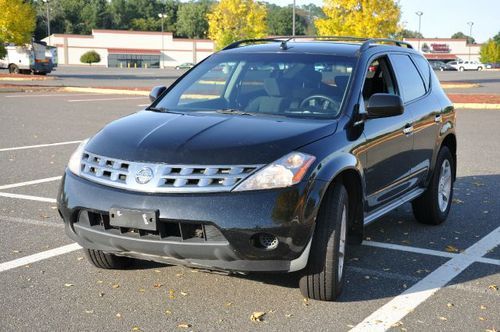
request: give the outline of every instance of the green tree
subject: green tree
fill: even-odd
[[[80,58],[80,62],[82,63],[86,63],[90,65],[93,63],[97,63],[101,61],[100,55],[96,51],[92,50],[83,54]]]
[[[0,59],[1,59],[5,57],[7,53],[3,42],[0,39]]]
[[[292,35],[293,25],[292,23],[293,11],[292,7],[282,7],[272,8],[268,10],[267,22],[268,28],[268,34],[276,36],[283,35]],[[296,35],[304,35],[306,31],[307,23],[305,17],[298,14],[298,11],[296,11]]]
[[[35,16],[35,11],[31,4],[20,0],[0,0],[0,40],[2,40],[9,43],[22,44],[26,43],[30,41],[34,30],[36,21]]]
[[[209,13],[213,3],[212,1],[201,1],[197,2],[191,1],[180,6],[177,14],[176,31],[177,35],[180,36],[190,38],[206,38],[208,31],[208,23],[207,14]]]
[[[327,15],[324,19],[316,19],[315,24],[319,35],[327,35],[369,37],[385,37],[394,36],[399,30],[398,24],[400,17],[400,8],[397,2],[393,0],[324,0],[323,12]]]
[[[476,44],[475,39],[470,36],[466,35],[462,32],[456,32],[458,33],[454,33],[451,37],[453,39],[467,39],[467,43],[470,44]]]
[[[480,47],[480,61],[483,63],[495,63],[500,62],[500,44],[496,43],[494,39],[490,39]]]
[[[406,29],[402,29],[396,34],[396,38],[398,39],[409,38],[424,38],[424,37],[420,32]]]
[[[238,40],[252,38],[260,38],[266,36],[266,16],[267,14],[265,6],[253,0],[220,0],[220,2],[214,6],[211,12],[207,14],[209,25],[209,38],[215,41],[216,49],[220,49],[229,44]]]
[[[496,42],[494,43],[500,44],[500,32],[498,32],[493,38],[493,40]]]

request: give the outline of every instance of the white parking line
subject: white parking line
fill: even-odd
[[[13,223],[11,222],[17,223],[40,226],[49,227],[63,228],[64,224],[61,222],[57,223],[48,221],[46,221],[31,219],[15,217],[7,216],[0,215],[0,221],[7,223]]]
[[[81,249],[81,246],[76,243],[71,244],[60,247],[42,252],[27,256],[0,264],[0,272],[2,272],[16,268],[22,266],[46,259],[64,254]]]
[[[386,331],[402,319],[411,312],[418,306],[443,287],[449,282],[490,250],[500,244],[500,226],[479,241],[438,268],[414,285],[401,294],[397,296],[380,308],[374,312],[357,325],[350,331]]]
[[[59,180],[63,177],[61,176],[57,176],[55,177],[45,178],[36,180],[28,181],[24,182],[16,183],[5,185],[0,186],[0,190],[2,190],[14,188],[31,185],[48,182]]]
[[[22,146],[18,147],[4,148],[0,148],[0,152],[12,151],[17,150],[29,149],[36,148],[65,145],[72,144],[77,144],[81,142],[81,140],[77,140],[79,141],[68,141],[64,142],[52,143],[36,145]]]
[[[52,203],[56,203],[57,201],[56,199],[29,195],[15,194],[10,193],[0,192],[0,197],[4,197],[11,198],[28,200],[44,202]]]
[[[72,99],[67,101],[70,102],[80,102],[99,101],[105,101],[124,100],[130,100],[141,99],[145,99],[148,97],[143,96],[141,97],[126,97],[108,98],[104,98],[86,99]]]

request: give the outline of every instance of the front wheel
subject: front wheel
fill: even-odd
[[[419,197],[412,202],[413,213],[419,223],[438,225],[444,222],[448,216],[451,205],[453,194],[453,186],[455,170],[455,164],[451,153],[447,146],[443,146],[439,152],[433,176],[427,189],[422,196]]]
[[[483,69],[483,67],[479,67],[478,66],[477,71],[482,71]]]
[[[129,267],[132,265],[133,259],[125,257],[117,256],[112,254],[106,253],[100,250],[89,249],[85,249],[84,251],[88,261],[96,267],[103,269],[124,269]]]
[[[20,72],[19,67],[17,65],[13,64],[11,64],[10,66],[9,64],[8,70],[9,68],[9,73],[14,74],[19,74]]]
[[[459,67],[459,71],[464,71],[464,67]]]
[[[345,188],[342,184],[337,182],[333,186],[327,193],[321,205],[318,215],[307,266],[299,284],[302,295],[307,298],[326,301],[333,301],[340,295],[344,281],[344,266],[346,251],[346,244],[348,220],[349,217],[348,212],[348,195]]]

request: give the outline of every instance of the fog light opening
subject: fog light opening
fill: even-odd
[[[261,249],[270,250],[276,249],[279,243],[279,241],[277,237],[271,234],[267,233],[260,233],[253,235],[252,238],[254,246]]]

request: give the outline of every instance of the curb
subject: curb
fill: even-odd
[[[149,90],[130,90],[124,89],[102,88],[94,88],[88,87],[90,88],[82,87],[63,87],[59,89],[58,87],[59,91],[70,92],[94,93],[103,94],[111,94],[132,95],[149,96]]]
[[[464,88],[466,89],[471,88],[475,88],[480,87],[480,84],[474,83],[465,83],[467,84],[459,83],[442,83],[440,84],[443,89],[457,89]]]
[[[460,109],[468,109],[495,110],[500,110],[500,104],[477,103],[453,103],[455,108]]]

